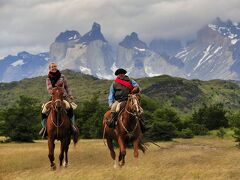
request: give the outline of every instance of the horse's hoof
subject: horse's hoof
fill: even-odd
[[[125,162],[121,162],[119,163],[120,167],[121,167],[125,165]]]
[[[55,165],[51,165],[51,170],[55,171],[56,169],[56,165],[54,164]]]
[[[63,163],[63,167],[67,168],[68,167],[68,163],[64,162]]]
[[[121,168],[120,164],[118,163],[114,163],[114,169],[117,169]]]

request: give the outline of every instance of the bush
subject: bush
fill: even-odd
[[[190,128],[192,131],[194,135],[207,135],[208,131],[208,130],[205,126],[205,125],[198,124],[194,123],[193,122],[190,126]]]
[[[19,100],[17,101],[16,105],[3,111],[2,115],[3,115],[4,120],[3,130],[3,134],[4,136],[8,136],[13,141],[32,142],[35,137],[36,139],[37,135],[36,131],[38,127],[37,119],[39,119],[39,111],[40,107],[36,106],[35,101],[36,100],[25,96],[20,96]]]
[[[98,102],[98,96],[95,96],[88,101],[83,102],[83,103],[80,108],[75,111],[77,124],[80,129],[80,136],[83,138],[88,138],[86,139],[95,138],[102,138],[102,122],[103,116],[107,108],[106,106],[102,105]]]
[[[175,136],[176,138],[176,128],[173,123],[164,121],[163,122],[159,121],[157,121],[153,123],[146,133],[147,138],[151,139],[152,140],[172,140]]]
[[[161,121],[165,121],[173,123],[178,130],[180,130],[182,126],[181,120],[180,119],[176,112],[173,108],[169,107],[164,107],[161,109],[157,109],[153,114],[154,118],[159,119]]]
[[[141,107],[145,110],[143,111],[153,112],[160,106],[152,99],[147,96],[143,95],[141,97]]]
[[[237,146],[240,148],[240,129],[239,128],[235,128],[234,130],[234,134],[233,137],[235,138],[235,142],[238,142]]]
[[[148,129],[146,133],[145,132],[145,136],[147,139],[156,140],[171,140],[176,137],[180,133],[177,131],[181,130],[182,124],[179,117],[173,108],[169,107],[162,107],[164,108],[159,109],[161,108],[156,109],[153,113],[149,112],[145,112],[145,116],[143,116],[148,118],[146,122],[147,128]]]
[[[223,139],[226,133],[224,129],[225,128],[220,128],[217,132],[217,136],[222,139]]]
[[[218,103],[209,106],[205,105],[198,110],[193,113],[192,118],[193,122],[203,125],[210,130],[219,129],[217,128],[224,127],[228,127],[228,120],[226,117],[226,112],[227,112],[224,108],[222,103]]]
[[[240,111],[233,113],[229,113],[228,115],[229,123],[233,128],[234,126],[234,133],[233,137],[235,138],[235,142],[238,142],[238,145],[237,145],[240,149],[240,119],[239,121],[240,117]]]
[[[184,138],[193,138],[194,135],[191,129],[189,128],[185,128],[187,129],[182,129],[179,135],[179,137]]]
[[[227,114],[227,118],[229,122],[229,124],[231,127],[240,128],[240,119],[239,121],[240,117],[240,111],[236,112],[232,112]]]

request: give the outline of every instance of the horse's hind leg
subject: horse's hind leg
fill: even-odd
[[[111,156],[114,161],[114,168],[117,168],[118,166],[118,159],[117,161],[115,150],[114,152],[113,140],[109,138],[107,138],[107,144],[110,151]]]
[[[110,151],[110,154],[113,160],[115,160],[116,154],[115,153],[113,144],[112,139],[108,138],[107,139],[107,144]]]
[[[49,152],[48,156],[50,161],[52,170],[55,170],[56,168],[54,161],[54,149],[55,147],[54,140],[53,140],[49,138],[48,141]]]

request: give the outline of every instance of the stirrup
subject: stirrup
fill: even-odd
[[[40,130],[39,135],[43,137],[42,138],[43,140],[45,136],[46,138],[46,127],[44,127]]]
[[[72,124],[71,126],[74,132],[77,132],[77,127],[76,129],[75,125]]]
[[[106,123],[109,128],[115,128],[116,124],[115,120],[111,118],[109,119],[108,119]]]

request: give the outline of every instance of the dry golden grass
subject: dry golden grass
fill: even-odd
[[[127,150],[126,163],[124,167],[115,170],[113,167],[113,162],[110,157],[108,149],[104,145],[102,140],[81,140],[75,148],[71,145],[69,153],[69,166],[66,168],[60,168],[57,166],[57,171],[51,171],[49,165],[48,156],[47,141],[38,141],[32,144],[22,143],[23,144],[16,143],[0,144],[0,179],[5,179],[9,180],[16,179],[74,179],[115,179],[119,180],[130,179],[202,179],[240,179],[240,150],[236,148],[233,139],[219,139],[215,137],[197,137],[192,139],[178,139],[172,142],[162,142],[158,143],[161,147],[150,145],[148,150],[144,156],[141,152],[138,160],[134,160],[132,148]],[[55,158],[58,164],[59,142],[57,142]]]

